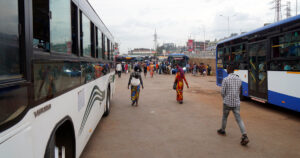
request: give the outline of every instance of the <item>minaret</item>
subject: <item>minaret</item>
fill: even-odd
[[[156,30],[155,28],[154,39],[154,50],[157,51],[157,35]]]

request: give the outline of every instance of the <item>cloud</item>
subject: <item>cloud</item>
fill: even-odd
[[[250,31],[256,28],[263,26],[264,23],[273,22],[274,18],[274,11],[270,10],[271,6],[270,1],[254,0],[229,0],[227,1],[221,0],[139,0],[89,0],[104,22],[113,34],[117,42],[121,43],[121,53],[127,53],[128,49],[139,48],[143,47],[148,48],[154,48],[153,38],[154,30],[157,30],[159,43],[169,42],[184,45],[190,35],[197,40],[203,40],[205,35],[205,39],[213,40],[216,38],[221,38],[228,35],[228,22],[227,18],[219,16],[221,14],[225,16],[229,16],[230,28],[231,33],[235,32],[238,33],[246,31]]]

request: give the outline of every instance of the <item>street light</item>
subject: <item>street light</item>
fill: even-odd
[[[229,20],[230,16],[225,16],[221,14],[220,16],[226,18],[227,18],[228,24],[228,36],[230,36],[230,27]],[[232,17],[236,16],[236,14],[235,14],[230,17]]]

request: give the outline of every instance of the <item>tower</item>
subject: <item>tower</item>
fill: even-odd
[[[272,3],[274,3],[274,7],[272,9],[276,10],[275,11],[275,20],[273,21],[277,21],[276,22],[281,20],[282,17],[281,12],[281,6],[282,8],[281,4],[281,0],[273,0]]]
[[[287,1],[286,8],[286,18],[292,17],[291,16],[291,2],[289,1]]]
[[[154,39],[154,50],[157,51],[157,33],[155,28]]]

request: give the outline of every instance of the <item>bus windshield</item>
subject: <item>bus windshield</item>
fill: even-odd
[[[185,55],[170,55],[168,58],[168,60],[171,64],[172,67],[175,67],[177,64],[181,67],[186,67],[187,63],[188,63],[188,59],[190,59]]]

